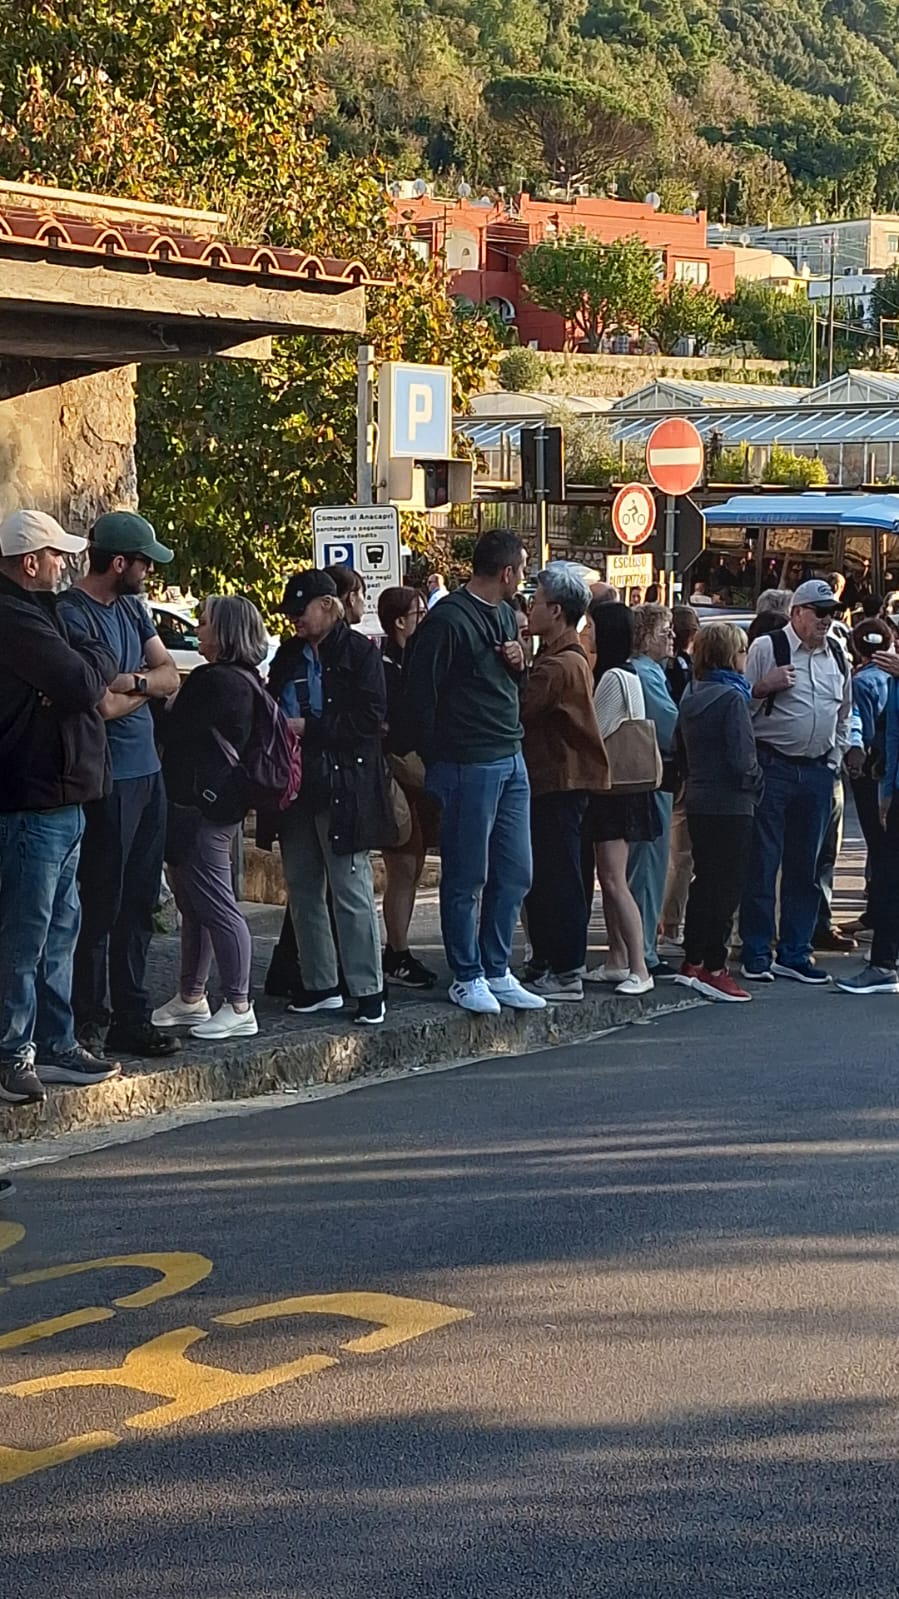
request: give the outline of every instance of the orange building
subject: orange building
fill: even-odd
[[[504,205],[418,196],[393,201],[393,220],[399,230],[405,230],[429,258],[439,254],[445,262],[452,294],[495,307],[505,322],[516,326],[522,346],[534,342],[540,349],[561,350],[572,345],[572,331],[560,315],[537,308],[527,297],[519,266],[520,255],[532,245],[577,227],[606,242],[634,236],[660,253],[665,281],[711,287],[722,299],[733,294],[735,282],[735,258],[732,250],[708,246],[706,213],[668,215],[650,205],[578,196],[570,201],[536,200],[523,192],[509,211]]]

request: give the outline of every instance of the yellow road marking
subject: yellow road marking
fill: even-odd
[[[116,1434],[107,1432],[95,1432],[73,1437],[39,1450],[25,1450],[0,1445],[0,1483],[11,1483],[40,1471],[59,1465],[101,1449],[112,1447],[121,1441]]]
[[[92,1307],[73,1311],[59,1316],[18,1328],[0,1336],[0,1351],[22,1347],[34,1342],[52,1337],[57,1333],[88,1324],[97,1323],[114,1318],[115,1312],[109,1308]]]
[[[20,1223],[5,1221],[0,1221],[0,1253],[11,1248],[25,1236],[25,1227]]]
[[[247,1375],[185,1359],[185,1350],[209,1335],[202,1329],[190,1325],[166,1333],[130,1351],[121,1365],[104,1368],[78,1369],[14,1383],[0,1391],[22,1397],[85,1387],[116,1387],[168,1399],[171,1403],[127,1417],[124,1424],[133,1428],[154,1430],[329,1368],[338,1362],[326,1355],[310,1355]]]
[[[18,1286],[50,1281],[90,1272],[129,1267],[161,1272],[162,1280],[112,1302],[119,1307],[140,1308],[184,1292],[206,1278],[214,1268],[211,1260],[201,1254],[186,1252],[164,1252],[113,1256],[45,1268],[10,1276],[9,1282]]]
[[[331,1315],[378,1323],[378,1330],[342,1343],[340,1347],[351,1352],[367,1354],[393,1347],[460,1320],[468,1319],[473,1313],[437,1303],[378,1293],[365,1292],[302,1296],[279,1300],[216,1316],[212,1320],[223,1325],[241,1326],[279,1317],[310,1314]]]

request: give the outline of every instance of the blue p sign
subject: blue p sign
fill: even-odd
[[[447,366],[424,366],[385,362],[381,370],[380,404],[389,406],[388,456],[424,459],[443,459],[451,456],[452,415],[452,369]]]
[[[354,550],[351,542],[324,544],[324,566],[340,565],[352,568],[354,564]]]

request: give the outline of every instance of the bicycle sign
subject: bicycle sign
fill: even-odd
[[[631,483],[623,487],[616,496],[612,506],[611,517],[613,530],[620,541],[631,549],[644,543],[652,534],[656,519],[656,503],[651,491],[640,483]]]

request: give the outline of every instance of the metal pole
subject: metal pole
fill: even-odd
[[[374,397],[375,351],[371,344],[358,346],[357,353],[357,439],[356,462],[356,496],[358,505],[370,505],[374,503]]]
[[[834,356],[835,314],[835,236],[831,235],[829,294],[828,347],[828,383],[833,380]]]
[[[818,377],[818,364],[817,325],[818,321],[816,308],[813,304],[812,347],[811,374],[811,385],[813,389],[817,387]]]
[[[541,422],[537,433],[535,497],[537,501],[538,515],[539,569],[543,570],[548,562],[547,519],[546,497],[547,493],[546,474],[546,431],[545,422]]]
[[[676,501],[674,496],[669,494],[665,498],[664,549],[665,588],[668,604],[672,603],[673,598],[675,559],[676,511]]]

